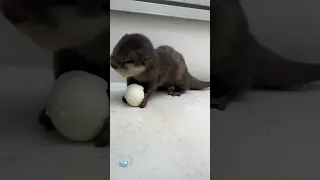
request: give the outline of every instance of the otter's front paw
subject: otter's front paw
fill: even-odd
[[[105,147],[110,145],[110,134],[108,130],[103,130],[97,137],[95,140],[95,147]]]
[[[145,108],[147,104],[148,100],[149,99],[145,97],[139,106],[141,108]]]
[[[127,101],[123,95],[122,100],[124,103],[127,103]]]
[[[46,114],[46,109],[44,108],[40,113],[38,117],[38,120],[41,125],[44,126],[46,131],[51,131],[55,130],[55,127],[52,122],[50,117]]]

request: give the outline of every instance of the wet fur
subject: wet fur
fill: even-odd
[[[287,59],[277,54],[259,43],[253,36],[249,30],[248,21],[242,8],[239,0],[224,0],[222,1],[215,1],[212,6],[211,12],[214,14],[211,17],[211,80],[213,83],[211,91],[211,107],[221,110],[226,109],[228,103],[250,88],[258,88],[278,90],[284,90],[320,79],[320,65],[316,64],[301,63]]]
[[[173,85],[174,90],[169,90],[168,93],[173,96],[179,96],[186,91],[190,89],[202,89],[210,86],[210,82],[201,81],[191,76],[185,63],[185,61],[182,55],[170,46],[161,46],[155,49],[154,48],[150,40],[145,36],[141,34],[127,34],[122,37],[114,49],[111,56],[111,67],[123,75],[128,75],[127,81],[127,85],[134,84],[138,84],[144,86],[145,97],[140,106],[142,108],[146,107],[149,97],[157,90],[166,90]],[[126,102],[124,97],[122,101]]]

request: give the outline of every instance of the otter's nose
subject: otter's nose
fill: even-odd
[[[114,69],[118,69],[119,67],[117,64],[112,61],[111,62],[111,67]]]

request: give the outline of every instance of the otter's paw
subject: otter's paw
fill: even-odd
[[[96,138],[94,143],[95,147],[103,147],[110,146],[110,135],[109,131],[105,130],[104,130],[96,137],[98,138]]]
[[[181,96],[182,92],[173,91],[169,91],[168,94],[168,95],[175,96]]]
[[[146,98],[145,97],[139,106],[141,108],[145,108],[148,102],[148,99]]]
[[[124,103],[127,103],[127,101],[123,95],[122,100]]]
[[[40,125],[41,123],[42,127],[43,125],[45,129],[47,131],[52,131],[56,129],[52,122],[50,117],[46,114],[46,109],[44,108],[40,113],[38,117],[38,121]]]

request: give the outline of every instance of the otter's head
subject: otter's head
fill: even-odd
[[[144,72],[149,66],[153,64],[152,62],[155,61],[155,55],[153,46],[150,40],[146,36],[139,34],[125,34],[120,40],[113,50],[111,57],[111,67],[120,74],[124,77],[131,77],[136,76]]]

